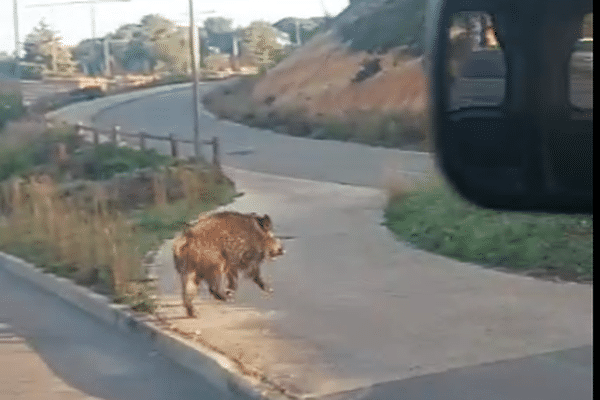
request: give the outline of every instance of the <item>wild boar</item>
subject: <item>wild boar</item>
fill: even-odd
[[[273,259],[284,254],[283,243],[272,234],[272,222],[268,215],[260,216],[254,213],[246,214],[228,211],[201,215],[197,223],[174,240],[173,247],[174,262],[181,279],[183,304],[189,317],[194,316],[192,301],[198,290],[199,282],[206,281],[209,291],[214,298],[223,301],[231,297],[236,290],[239,272],[243,272],[257,284],[263,291],[273,292],[262,279],[260,272],[260,266],[266,258]],[[227,290],[223,291],[225,280],[227,280]]]

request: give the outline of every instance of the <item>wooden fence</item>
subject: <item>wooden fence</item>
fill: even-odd
[[[175,158],[179,157],[180,153],[179,147],[179,143],[194,144],[194,140],[178,138],[172,132],[167,136],[152,135],[142,131],[136,133],[126,132],[122,132],[118,126],[114,126],[111,130],[106,130],[77,124],[75,133],[79,137],[83,137],[86,131],[91,132],[94,146],[100,145],[100,135],[105,135],[110,138],[109,142],[113,144],[115,147],[119,145],[120,138],[133,138],[138,140],[141,152],[148,149],[147,145],[149,140],[166,141],[170,142],[171,156]],[[214,137],[210,140],[204,140],[200,141],[200,145],[211,145],[213,152],[212,165],[220,169],[220,153],[218,137]]]

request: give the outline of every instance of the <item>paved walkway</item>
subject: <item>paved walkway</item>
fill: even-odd
[[[272,216],[277,234],[295,238],[284,242],[288,253],[280,260],[265,265],[264,272],[276,292],[272,297],[264,298],[253,284],[246,282],[241,286],[235,305],[270,316],[270,327],[281,334],[299,340],[310,349],[320,349],[322,357],[319,361],[330,376],[328,381],[338,380],[338,384],[326,387],[306,379],[304,390],[308,392],[323,392],[334,387],[338,390],[413,377],[458,368],[592,344],[592,286],[569,283],[554,283],[493,271],[410,248],[394,239],[387,229],[380,225],[385,198],[379,190],[272,176],[239,170],[227,169],[237,186],[245,195],[226,208],[247,212],[267,213]],[[159,252],[159,263],[162,267],[161,289],[178,303],[179,286],[172,263],[169,243]],[[192,333],[207,322],[200,319],[195,323],[185,319],[175,323]]]

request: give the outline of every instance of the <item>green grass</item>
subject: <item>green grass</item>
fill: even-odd
[[[593,216],[515,213],[501,212],[480,208],[465,201],[445,185],[417,189],[403,197],[391,200],[385,211],[385,225],[400,239],[413,244],[419,248],[463,261],[473,262],[484,266],[497,267],[549,277],[558,277],[564,280],[579,281],[592,281],[593,235]]]

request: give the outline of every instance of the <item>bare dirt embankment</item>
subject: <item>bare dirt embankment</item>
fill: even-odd
[[[219,117],[254,126],[268,128],[284,134],[321,139],[348,140],[374,145],[415,150],[427,150],[426,105],[426,82],[421,59],[408,51],[405,46],[397,46],[381,52],[372,52],[354,49],[343,42],[342,36],[332,31],[315,39],[260,77],[240,79],[216,89],[204,97],[204,106]]]

